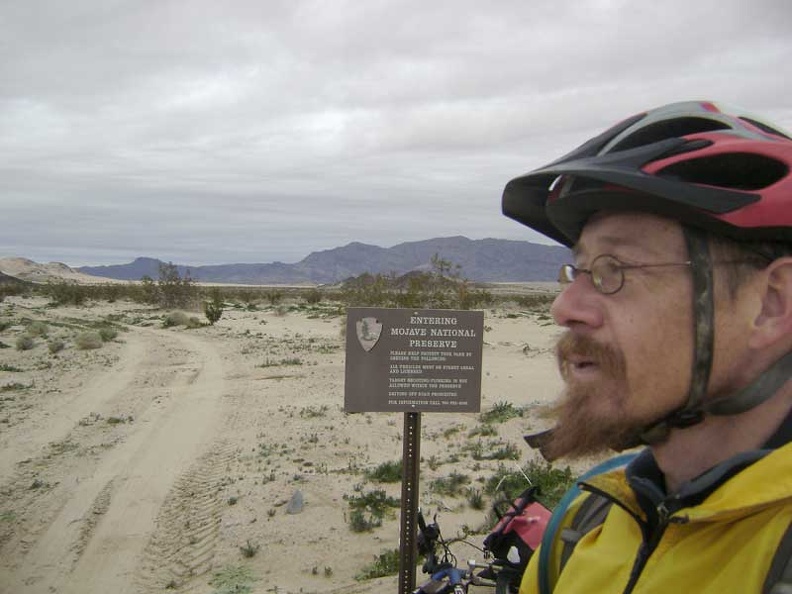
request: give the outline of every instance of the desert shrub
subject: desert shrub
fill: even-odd
[[[75,340],[76,347],[81,350],[92,350],[101,348],[103,344],[102,338],[99,332],[93,331],[86,331],[78,335]]]
[[[432,271],[413,271],[401,276],[365,273],[357,277],[346,280],[342,285],[340,299],[350,306],[391,307],[412,308],[441,308],[468,309],[491,302],[492,298],[488,293],[473,288],[469,281],[460,277],[460,266],[455,265],[435,254],[431,261]]]
[[[492,452],[489,459],[496,460],[519,460],[522,455],[521,449],[512,443],[506,443],[506,444]]]
[[[212,297],[211,301],[205,301],[203,305],[203,311],[210,325],[214,325],[222,316],[224,309],[223,301],[219,290],[214,289],[212,293]]]
[[[249,538],[244,546],[240,546],[240,551],[245,558],[252,558],[257,554],[260,549],[260,544],[252,544]]]
[[[208,584],[216,589],[211,594],[250,594],[253,588],[252,584],[257,580],[254,576],[251,569],[246,566],[229,566],[214,573]]]
[[[21,281],[13,281],[9,282],[0,282],[0,303],[7,297],[10,296],[25,295],[30,293],[31,291],[32,284]]]
[[[304,295],[304,299],[307,304],[315,305],[322,302],[323,297],[323,293],[318,289],[314,288],[307,291]]]
[[[507,443],[497,440],[491,440],[485,444],[481,439],[465,444],[463,449],[470,452],[472,458],[477,461],[486,460],[519,460],[522,454],[519,448],[511,443]]]
[[[533,294],[518,296],[516,299],[517,304],[522,308],[544,312],[549,310],[556,296],[555,294],[541,294],[537,293]]]
[[[514,406],[513,403],[502,401],[497,403],[488,411],[480,414],[480,421],[483,423],[502,423],[513,418],[518,418],[523,416],[523,410]]]
[[[194,305],[198,302],[199,294],[198,287],[189,275],[189,271],[185,271],[184,276],[181,275],[177,266],[170,262],[166,264],[162,262],[159,266],[159,277],[156,282],[149,276],[143,276],[136,292],[136,300],[145,303],[159,306],[163,308],[186,308]]]
[[[376,527],[381,526],[383,518],[392,513],[393,509],[400,507],[400,499],[387,496],[383,489],[378,489],[356,496],[343,495],[350,508],[350,529],[354,532],[362,532],[369,531]]]
[[[455,497],[464,494],[465,486],[470,482],[470,478],[466,475],[456,472],[452,472],[449,476],[436,479],[430,482],[430,487],[432,491],[440,495]]]
[[[325,417],[329,409],[328,405],[323,405],[319,406],[311,406],[303,407],[299,412],[299,416],[302,418],[318,418]]]
[[[96,287],[96,295],[97,297],[105,300],[110,303],[113,303],[126,294],[128,294],[125,290],[124,286],[117,284],[107,283]]]
[[[152,278],[146,275],[144,275],[141,279],[135,300],[150,305],[157,305],[159,302],[159,290],[156,284]]]
[[[189,323],[189,319],[188,315],[183,312],[178,311],[168,313],[163,322],[163,327],[166,328],[177,326],[187,326]]]
[[[34,321],[27,325],[26,331],[30,336],[35,337],[46,337],[48,333],[48,328],[47,324],[41,321]]]
[[[356,533],[369,532],[382,525],[382,519],[371,514],[367,514],[362,510],[357,509],[350,512],[350,519],[349,523],[351,531]]]
[[[58,339],[52,339],[48,341],[48,349],[51,355],[57,354],[65,348],[65,344],[62,340]]]
[[[492,425],[493,424],[485,423],[474,428],[468,433],[469,437],[481,436],[482,437],[490,437],[497,436],[498,432],[497,428]]]
[[[396,460],[389,462],[385,462],[373,469],[364,472],[364,476],[369,480],[382,483],[397,483],[402,481],[402,472],[403,464],[401,460]]]
[[[271,289],[273,290],[268,290],[265,294],[267,301],[273,306],[277,305],[283,300],[284,296],[284,292],[279,290]]]
[[[355,578],[358,581],[373,579],[392,575],[396,575],[399,571],[400,554],[398,549],[386,551],[380,554],[371,565],[364,568]]]
[[[103,342],[108,342],[113,340],[117,337],[118,333],[116,329],[112,327],[108,326],[100,327],[98,331],[100,337]]]
[[[51,282],[46,284],[43,289],[44,293],[50,298],[55,305],[81,305],[88,299],[90,290],[88,287],[72,282],[60,281],[62,282]]]
[[[563,495],[575,482],[575,477],[569,466],[558,468],[547,462],[543,461],[531,460],[516,474],[513,469],[500,466],[494,475],[487,479],[484,490],[491,495],[505,493],[509,499],[513,499],[529,486],[538,486],[541,500],[544,504],[551,509],[556,505]]]
[[[468,503],[472,509],[477,510],[483,510],[485,502],[483,494],[480,489],[469,488],[467,492],[467,499]]]
[[[26,351],[31,349],[35,346],[35,342],[32,336],[25,334],[18,337],[15,343],[16,349],[20,351]]]
[[[161,263],[159,267],[158,293],[159,305],[165,308],[183,308],[188,306],[197,300],[198,294],[198,289],[193,280],[190,278],[189,271],[185,272],[184,276],[181,276],[176,265],[169,262],[168,264]]]

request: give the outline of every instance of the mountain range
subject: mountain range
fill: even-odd
[[[437,256],[449,262],[462,278],[482,282],[531,282],[556,280],[559,265],[569,261],[569,252],[566,248],[513,240],[491,239],[472,240],[465,237],[457,236],[404,243],[388,248],[355,242],[336,248],[312,253],[297,263],[230,264],[194,266],[176,265],[181,275],[188,273],[195,281],[237,284],[333,284],[364,273],[401,274],[417,270],[431,270],[433,257]],[[80,272],[94,276],[124,280],[138,280],[145,275],[157,280],[162,261],[154,258],[140,257],[127,264],[103,266],[88,266],[77,268]]]

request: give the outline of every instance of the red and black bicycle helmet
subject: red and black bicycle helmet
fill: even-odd
[[[778,128],[740,111],[711,102],[684,102],[669,105],[636,115],[618,124],[556,161],[508,182],[503,193],[502,207],[504,214],[565,245],[573,245],[589,215],[600,210],[634,210],[651,212],[679,220],[689,226],[702,228],[739,240],[769,240],[792,241],[792,138]]]
[[[712,268],[704,232],[710,232],[742,242],[778,242],[788,247],[792,242],[792,138],[777,127],[735,108],[705,100],[671,104],[628,118],[554,162],[508,182],[502,195],[503,214],[565,245],[575,245],[588,218],[599,211],[641,211],[671,218],[682,222],[693,267],[695,332],[692,380],[687,404],[645,430],[639,440],[649,443],[662,439],[670,427],[685,427],[699,422],[706,414],[726,415],[742,413],[768,399],[792,374],[792,354],[787,354],[749,386],[730,396],[716,401],[704,401],[713,354],[713,295]]]

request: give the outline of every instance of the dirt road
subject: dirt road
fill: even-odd
[[[225,388],[223,360],[209,343],[190,335],[145,328],[133,328],[118,347],[118,362],[93,376],[86,385],[75,385],[2,435],[2,463],[0,467],[0,484],[25,508],[36,507],[39,520],[16,546],[27,549],[22,565],[0,577],[3,593],[138,592],[153,575],[172,569],[189,572],[206,560],[207,554],[194,559],[177,559],[185,568],[168,568],[174,553],[167,523],[155,525],[167,498],[176,498],[189,482],[192,501],[199,490],[211,488],[214,468],[223,456],[212,450]],[[191,544],[211,547],[212,533],[216,533],[219,514],[212,514],[212,504],[192,517],[198,535]],[[60,451],[81,452],[79,456],[59,456]]]

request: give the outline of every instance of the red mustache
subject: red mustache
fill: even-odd
[[[590,337],[567,331],[559,339],[556,346],[556,357],[560,372],[563,378],[567,377],[571,358],[583,359],[597,365],[601,371],[613,377],[621,377],[625,376],[626,364],[621,352],[613,348],[598,342]]]

